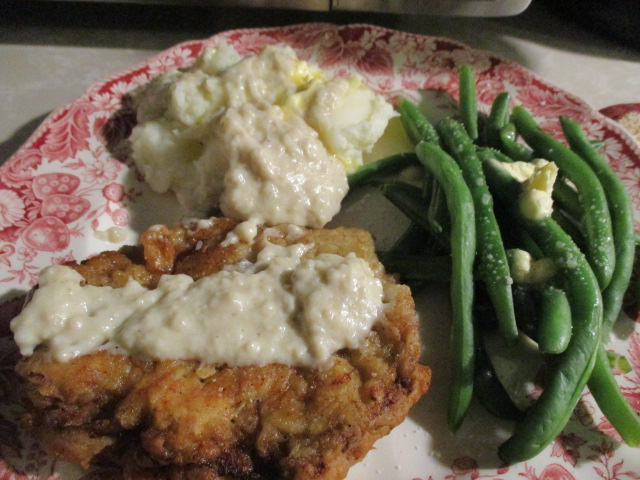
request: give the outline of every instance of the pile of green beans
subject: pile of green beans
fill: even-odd
[[[560,120],[566,144],[542,130],[528,111],[521,106],[512,107],[508,91],[497,94],[488,115],[479,115],[473,70],[465,64],[459,71],[459,112],[433,125],[412,102],[402,98],[396,105],[407,134],[415,145],[415,153],[396,156],[366,165],[349,177],[350,186],[374,185],[411,220],[411,225],[390,251],[379,253],[388,270],[396,272],[416,289],[434,281],[449,281],[452,312],[451,337],[451,371],[448,418],[450,428],[455,431],[462,424],[473,395],[489,412],[515,421],[514,433],[497,451],[503,461],[510,464],[528,460],[542,451],[561,433],[586,386],[623,441],[633,447],[640,446],[640,418],[622,394],[612,373],[605,342],[620,312],[625,293],[630,288],[636,243],[631,202],[623,184],[599,153],[602,142],[589,140],[577,122],[561,116]],[[496,373],[484,337],[495,330],[510,346],[527,337],[536,342],[541,355],[552,365],[541,394],[526,411],[518,407]],[[559,175],[553,187],[554,214],[540,219],[527,218],[518,207],[523,188],[504,167],[505,163],[528,162],[539,157],[555,163]],[[534,260],[546,259],[555,266],[549,278],[534,284],[513,283],[507,251],[515,248],[527,251]],[[410,165],[423,166],[423,185],[410,185],[391,176]],[[434,268],[446,274],[433,277]]]

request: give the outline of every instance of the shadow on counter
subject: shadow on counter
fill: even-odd
[[[618,46],[616,52],[617,58],[637,60],[640,49],[640,37],[635,34],[640,23],[640,2],[628,7],[627,0],[612,0],[612,8],[606,7],[607,12],[602,12],[601,2],[594,0],[569,0],[563,3],[552,0],[535,0],[520,14],[507,17],[450,17],[434,15],[405,15],[363,12],[294,10],[202,5],[203,1],[182,3],[172,0],[127,0],[60,1],[42,0],[5,0],[0,3],[0,36],[5,43],[63,45],[77,45],[81,41],[83,45],[95,47],[165,49],[181,41],[207,37],[221,31],[238,28],[251,28],[311,22],[352,23],[370,23],[390,28],[428,35],[451,36],[476,48],[482,48],[483,36],[494,37],[502,34],[535,41],[544,45],[559,46],[569,51],[598,53],[598,47],[610,54],[612,46]],[[579,3],[581,14],[583,2],[587,7],[584,15],[576,13]],[[458,32],[470,32],[461,39]]]
[[[640,28],[640,2],[624,0],[609,0],[605,2],[598,0],[539,0],[547,6],[554,15],[573,23],[588,31],[596,33],[619,42],[625,46],[640,50],[640,36],[638,32]]]
[[[29,138],[46,118],[50,113],[46,113],[39,116],[20,126],[9,138],[2,142],[0,142],[0,166],[12,156]]]

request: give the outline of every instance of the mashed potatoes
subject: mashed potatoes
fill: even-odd
[[[229,45],[220,45],[206,49],[190,69],[162,74],[134,94],[138,122],[130,138],[134,160],[152,189],[159,192],[174,191],[185,212],[191,215],[204,215],[213,207],[219,207],[224,215],[241,220],[252,218],[266,224],[290,223],[318,228],[324,226],[339,210],[340,204],[348,189],[346,175],[363,163],[363,153],[371,150],[386,128],[389,119],[395,115],[391,105],[364,85],[358,77],[332,78],[315,67],[298,59],[290,47],[268,46],[259,54],[241,58]]]

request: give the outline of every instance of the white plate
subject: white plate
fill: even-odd
[[[138,66],[112,76],[91,87],[81,98],[51,114],[22,148],[0,168],[0,299],[7,300],[27,291],[36,281],[38,271],[46,265],[80,259],[121,245],[98,239],[99,234],[115,226],[127,235],[123,243],[136,243],[138,234],[154,223],[171,223],[180,219],[173,198],[152,193],[128,166],[115,158],[107,147],[125,136],[131,123],[117,115],[124,94],[165,70],[189,65],[207,43],[229,42],[242,54],[257,52],[269,44],[290,44],[301,57],[334,74],[356,73],[390,100],[402,95],[420,102],[422,89],[431,91],[428,107],[434,110],[450,96],[457,97],[457,67],[471,63],[476,73],[481,110],[487,111],[497,92],[508,90],[515,102],[528,108],[545,129],[559,135],[558,115],[568,116],[582,123],[592,138],[606,139],[603,153],[626,184],[633,199],[636,219],[640,218],[640,148],[625,131],[574,96],[550,84],[524,68],[489,53],[473,50],[452,40],[410,34],[368,25],[308,24],[278,28],[228,31],[205,40],[185,42],[161,53]],[[510,480],[577,479],[623,480],[640,478],[640,455],[621,443],[586,391],[565,432],[537,458],[511,467],[502,467],[495,455],[497,445],[508,435],[510,424],[496,421],[474,406],[457,435],[446,430],[445,409],[448,370],[446,348],[448,307],[446,291],[436,289],[416,299],[424,327],[425,361],[433,368],[434,378],[431,390],[415,408],[405,422],[376,444],[376,448],[350,472],[348,479],[423,480],[475,479]],[[50,460],[16,425],[16,410],[9,395],[3,395],[0,423],[0,478],[77,480],[84,474],[74,466]],[[640,334],[633,320],[621,318],[610,348],[626,355],[636,369],[630,374],[617,376],[628,398],[640,411]],[[367,194],[362,194],[338,217],[340,222],[367,226],[375,230],[381,243],[390,240],[403,220],[389,205],[372,213]],[[13,353],[5,321],[0,327],[1,388],[11,392]]]

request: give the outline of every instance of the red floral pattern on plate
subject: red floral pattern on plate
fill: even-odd
[[[613,105],[600,109],[600,113],[601,113],[615,120],[618,120],[625,115],[632,112],[640,113],[640,103],[628,103],[624,104],[619,104]]]
[[[368,25],[307,24],[280,28],[228,31],[205,40],[185,42],[159,54],[140,65],[114,75],[89,88],[75,103],[62,107],[46,119],[29,141],[0,168],[0,282],[2,295],[28,290],[37,281],[37,272],[46,265],[85,257],[110,246],[95,240],[94,231],[112,226],[142,230],[150,225],[137,209],[150,195],[139,175],[109,147],[126,137],[133,123],[122,110],[124,95],[159,73],[189,65],[207,43],[228,42],[242,54],[256,53],[266,45],[283,43],[292,46],[302,58],[311,61],[335,75],[358,74],[374,89],[392,101],[402,95],[417,100],[419,90],[435,89],[456,99],[458,87],[456,69],[463,64],[471,64],[476,72],[480,109],[487,112],[497,92],[510,90],[514,103],[526,106],[543,126],[559,136],[558,115],[564,115],[582,122],[591,137],[606,140],[603,153],[631,192],[637,218],[640,211],[640,148],[623,129],[572,95],[549,84],[521,66],[487,52],[473,50],[453,40],[409,34]],[[392,445],[401,447],[399,463],[409,463],[417,473],[405,475],[398,464],[385,478],[395,480],[491,479],[496,480],[578,480],[594,479],[623,480],[640,478],[640,465],[638,453],[618,444],[616,434],[597,408],[589,394],[585,393],[566,431],[550,447],[533,461],[510,467],[481,463],[471,451],[445,462],[436,455],[416,454],[408,436],[425,441],[430,434],[409,421],[403,434],[392,432]],[[10,396],[15,379],[12,367],[17,355],[6,324],[20,306],[17,298],[0,308],[0,404],[0,479],[113,479],[113,471],[97,470],[87,473],[52,460],[16,427],[16,407]],[[640,334],[632,333],[627,341],[614,343],[611,347],[626,355],[634,366],[633,374],[619,375],[622,387],[636,408],[640,409]],[[383,478],[379,472],[367,470],[366,465],[348,478]],[[385,457],[385,451],[373,451],[374,458]]]

